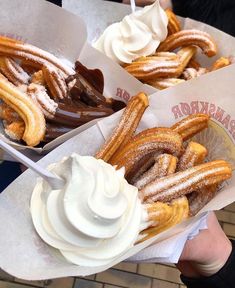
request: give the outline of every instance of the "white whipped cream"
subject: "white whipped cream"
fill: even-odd
[[[124,177],[124,169],[117,170],[111,165],[106,163],[102,160],[98,160],[93,157],[74,154],[72,156],[64,159],[60,163],[50,165],[49,169],[66,180],[66,185],[60,190],[51,190],[51,188],[45,181],[39,178],[31,199],[31,212],[34,225],[41,238],[47,243],[55,248],[59,249],[63,256],[69,261],[77,265],[90,266],[99,266],[110,262],[125,252],[133,246],[138,236],[141,226],[141,221],[144,213],[138,196],[138,192],[137,188],[129,184]]]
[[[150,55],[154,53],[159,45],[167,36],[168,30],[167,32],[168,19],[166,14],[160,5],[158,0],[154,4],[147,6],[143,9],[129,15],[125,16],[121,22],[115,23],[109,26],[94,44],[95,49],[96,48],[109,57],[120,64],[129,63],[142,56]]]

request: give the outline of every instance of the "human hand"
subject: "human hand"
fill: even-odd
[[[216,273],[223,267],[232,251],[232,246],[230,241],[225,234],[219,224],[215,215],[212,211],[208,217],[207,221],[208,229],[203,230],[196,236],[192,240],[188,240],[185,245],[184,249],[182,253],[179,261],[177,267],[181,272],[184,276],[193,278],[212,275]]]

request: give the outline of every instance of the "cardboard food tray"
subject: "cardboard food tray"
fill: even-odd
[[[37,234],[32,223],[29,207],[31,195],[36,182],[36,176],[33,172],[28,170],[13,182],[0,196],[0,218],[4,219],[0,228],[0,267],[14,276],[21,278],[35,280],[71,276],[84,276],[100,272],[134,255],[155,242],[153,250],[139,260],[146,261],[153,258],[157,261],[165,258],[169,250],[169,246],[177,239],[178,243],[184,243],[194,228],[207,211],[221,209],[235,200],[235,178],[225,182],[223,188],[210,203],[203,208],[198,215],[140,244],[135,246],[115,260],[104,266],[94,268],[78,266],[72,264],[59,257],[57,252],[42,241]],[[204,143],[210,152],[208,160],[217,159],[227,159],[235,168],[235,148],[234,144],[235,132],[235,112],[232,105],[235,95],[235,85],[233,77],[235,70],[235,65],[226,69],[205,75],[190,82],[153,94],[150,98],[150,105],[141,121],[138,131],[148,127],[161,126],[169,126],[184,117],[194,109],[206,109],[212,119],[210,127],[197,136],[197,141]],[[83,155],[93,155],[108,136],[119,120],[121,111],[99,121],[93,126],[70,139],[52,151],[38,162],[45,167],[49,164],[60,161],[62,157],[69,156],[73,151]],[[217,113],[223,109],[223,113]]]
[[[142,90],[150,94],[155,91],[148,86],[144,86],[121,68],[121,67],[93,48],[87,42],[87,33],[85,23],[80,17],[75,15],[48,2],[40,0],[34,0],[32,5],[32,0],[14,0],[8,1],[0,0],[0,34],[6,36],[21,40],[34,45],[51,53],[70,65],[73,65],[77,59],[89,68],[97,68],[101,70],[104,75],[104,96],[108,97],[117,98],[126,102],[129,98]],[[97,120],[93,120],[59,137],[40,148],[32,148],[10,140],[4,132],[2,124],[0,127],[0,137],[7,142],[31,158],[35,159],[42,158],[37,154],[44,154],[53,149],[68,139],[90,127],[95,124]],[[1,159],[10,159],[12,158],[2,152],[0,152]],[[126,81],[122,83],[123,76]]]

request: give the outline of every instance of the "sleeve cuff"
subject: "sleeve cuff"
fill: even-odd
[[[181,275],[181,279],[184,284],[189,288],[219,288],[223,287],[230,288],[234,287],[235,279],[234,266],[235,268],[235,241],[231,241],[232,243],[232,251],[227,261],[223,267],[215,274],[209,277],[196,278],[192,278],[186,277],[183,275]]]

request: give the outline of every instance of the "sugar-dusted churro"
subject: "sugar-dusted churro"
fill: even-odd
[[[200,68],[197,70],[194,68],[188,68],[190,67],[187,68],[183,71],[182,76],[185,80],[190,80],[198,77],[202,75],[207,73],[209,71],[205,68]]]
[[[165,208],[164,203],[158,202],[151,204],[149,209],[150,211],[150,216],[151,214],[151,205],[153,205],[152,211],[153,209],[154,211],[154,206],[158,206],[159,212],[159,216],[155,216],[155,226],[148,228],[144,230],[140,233],[139,241],[137,242],[142,242],[150,238],[155,236],[160,233],[181,222],[185,219],[187,219],[189,215],[189,206],[188,201],[186,197],[181,197],[174,200],[168,205],[169,210]],[[153,214],[157,215],[157,211]]]
[[[96,154],[96,158],[104,159],[102,160],[106,161],[110,161],[109,160],[119,148],[120,146],[125,144],[132,136],[135,131],[144,112],[148,105],[148,97],[145,93],[140,93],[130,99],[123,113],[119,123],[115,130],[113,132],[110,137]]]
[[[8,80],[17,86],[24,84],[28,84],[30,76],[25,72],[19,64],[12,59],[7,57],[0,57],[0,70],[4,76],[8,78]]]
[[[180,134],[184,141],[185,141],[192,137],[204,129],[208,127],[209,117],[210,119],[209,115],[205,114],[192,114],[180,121],[175,124],[171,127],[172,130]]]
[[[172,87],[178,84],[185,82],[185,80],[180,78],[160,78],[156,79],[153,79],[146,82],[148,84],[156,88],[161,90],[164,89]]]
[[[177,168],[178,171],[182,171],[197,165],[202,163],[204,160],[207,154],[207,149],[202,145],[196,142],[190,141],[192,142],[189,142],[186,148],[186,149],[180,158],[178,163]]]
[[[68,76],[69,75],[74,74],[74,70],[66,65],[65,65],[56,57],[50,53],[43,50],[35,46],[10,38],[2,36],[0,36],[0,54],[4,56],[16,58],[21,59],[25,61],[31,65],[41,68],[45,65],[47,66],[49,64],[53,65],[59,69],[60,69],[62,73]]]
[[[149,202],[161,201],[166,202],[178,197],[185,195],[202,188],[202,187],[207,186],[213,185],[225,180],[231,177],[232,173],[231,167],[229,163],[223,160],[216,160],[211,162],[205,163],[188,169],[156,180],[150,183],[140,190],[140,196],[144,202]]]
[[[196,60],[193,58],[189,61],[189,62],[187,66],[189,68],[193,68],[197,70],[199,70],[199,68],[202,68],[201,64]]]
[[[196,48],[195,46],[186,46],[188,47],[183,47],[177,52],[177,56],[178,54],[180,60],[180,64],[178,74],[179,72],[178,76],[180,76],[188,64],[189,62],[195,54],[197,49]]]
[[[190,216],[194,216],[214,197],[216,192],[218,188],[218,184],[214,184],[214,185],[207,186],[195,191],[188,195],[187,196],[189,202],[190,208]]]
[[[24,134],[22,138],[29,146],[35,146],[40,143],[40,141],[44,138],[46,127],[45,123],[45,119],[42,112],[38,106],[29,96],[22,92],[16,87],[12,84],[2,75],[0,75],[0,99],[10,106],[12,109],[16,111],[23,120],[25,124]]]
[[[15,112],[15,110],[13,110],[10,106],[3,102],[1,103],[0,104],[0,119],[6,120],[8,123],[16,121],[19,121],[21,119],[18,114],[18,113]]]
[[[213,38],[207,33],[199,30],[193,29],[189,30],[182,30],[167,37],[160,45],[157,50],[158,51],[172,51],[178,48],[185,46],[195,45],[201,48],[204,54],[205,54],[209,57],[216,55],[217,51],[217,47]]]
[[[6,122],[8,121],[3,121],[4,126],[4,130],[5,132],[10,138],[18,141],[21,140],[24,134],[25,129],[25,125],[23,120],[17,120],[19,121],[15,121],[8,123]]]
[[[43,66],[42,70],[44,79],[47,86],[48,87],[51,94],[52,98],[58,101],[58,100],[62,100],[68,97],[68,88],[64,77],[60,71],[58,69],[51,65],[46,65],[48,66]]]
[[[179,57],[176,54],[172,53],[168,53],[168,55],[162,56],[155,56],[157,55],[146,57],[141,57],[125,67],[126,71],[128,72],[138,79],[143,80],[149,80],[157,78],[171,78],[176,77],[180,75],[179,69],[180,63]]]
[[[210,67],[210,71],[214,71],[227,66],[231,64],[231,62],[229,58],[225,57],[221,57],[218,59],[213,63],[211,69]]]
[[[181,26],[179,21],[176,16],[172,10],[168,8],[168,9],[165,10],[165,12],[168,18],[168,27],[167,25],[168,32],[168,36],[175,33],[180,31],[181,30]]]
[[[139,189],[143,188],[146,185],[152,181],[158,178],[160,178],[174,173],[176,169],[177,159],[175,156],[169,154],[163,153],[165,154],[160,154],[159,156],[155,157],[155,161],[154,165],[137,179],[133,184],[135,186]]]
[[[126,177],[135,167],[141,159],[143,157],[153,152],[162,151],[178,156],[181,152],[182,148],[182,139],[179,134],[174,132],[172,129],[166,128],[152,128],[143,131],[133,137],[131,141],[126,144],[119,152],[114,155],[110,161],[111,165],[117,165],[118,168],[125,167]]]

